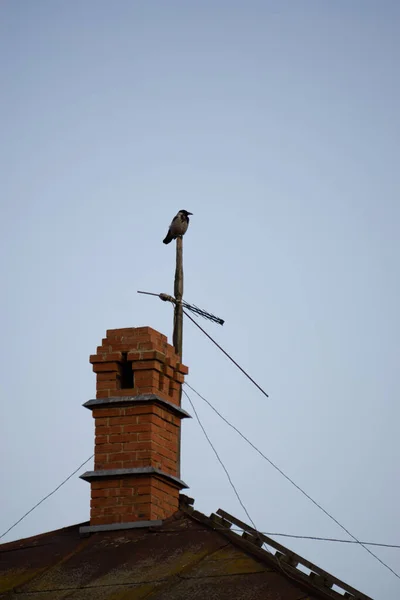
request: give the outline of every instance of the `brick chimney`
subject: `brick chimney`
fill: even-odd
[[[86,531],[144,525],[149,521],[154,522],[165,519],[178,510],[179,489],[187,487],[180,479],[180,431],[181,419],[190,416],[180,406],[180,388],[189,369],[183,365],[165,336],[149,327],[109,330],[96,354],[89,357],[98,381],[96,399],[87,401],[84,406],[91,410],[95,423],[94,471],[84,473],[81,478],[91,483],[91,507],[90,526],[81,528]]]

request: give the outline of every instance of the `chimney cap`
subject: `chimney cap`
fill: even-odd
[[[179,406],[160,397],[154,394],[143,394],[135,396],[120,396],[104,398],[92,399],[82,405],[90,410],[101,407],[112,406],[122,406],[126,404],[130,405],[135,404],[144,404],[149,403],[154,404],[158,404],[174,413],[181,418],[191,418],[190,414]]]
[[[155,475],[169,481],[180,489],[188,488],[187,484],[177,477],[165,472],[158,468],[154,467],[143,467],[139,468],[131,468],[109,469],[98,470],[92,471],[88,471],[79,476],[80,478],[86,481],[97,481],[106,478],[106,479],[119,478],[129,476],[144,476]]]

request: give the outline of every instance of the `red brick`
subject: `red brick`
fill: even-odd
[[[115,391],[112,395],[120,397],[135,396],[139,393],[138,392],[137,388],[131,388],[127,389],[118,389],[116,394]]]
[[[175,372],[174,375],[175,382],[176,381],[181,384],[184,382],[184,375],[178,372]]]
[[[172,368],[168,366],[165,366],[164,371],[165,376],[169,378],[172,378],[174,374],[174,372]]]
[[[164,364],[166,359],[166,354],[163,352],[158,351],[160,350],[155,350],[147,352],[143,352],[143,358],[146,359],[152,359],[157,360]]]
[[[123,336],[124,339],[128,338],[132,340],[137,340],[138,343],[149,342],[150,342],[154,345],[162,342],[161,337],[159,333],[152,334],[151,332],[138,332],[136,331],[134,335],[128,336]]]
[[[133,416],[141,414],[146,414],[153,413],[156,411],[157,407],[149,403],[150,404],[139,405],[125,409],[126,411],[126,415],[129,416]]]
[[[120,417],[110,417],[109,421],[109,425],[111,426],[132,425],[137,424],[136,419],[136,417],[132,416],[124,416]]]
[[[148,428],[152,429],[153,427],[153,415],[151,414],[143,414],[136,417],[137,421],[137,427],[139,428],[136,430],[141,432],[146,430],[146,428]]]
[[[104,479],[104,480],[97,481],[93,481],[91,484],[92,491],[94,489],[106,489],[110,488],[121,487],[121,481],[119,480],[112,479],[108,480]]]
[[[170,490],[174,490],[177,488],[171,483],[166,483],[164,480],[157,476],[156,476],[152,478],[152,484],[154,488],[159,490],[165,493],[169,493],[172,491]]]
[[[136,452],[136,456],[137,460],[141,460],[139,459],[146,460],[144,459],[149,460],[152,458],[152,454],[151,449],[144,449]]]
[[[180,406],[180,402],[181,398],[180,399],[180,394],[178,391],[174,391],[169,394],[169,398],[168,398],[170,402],[178,406]]]
[[[152,423],[153,425],[157,425],[162,428],[166,428],[169,424],[164,420],[157,415],[153,414],[142,414],[137,417],[138,419],[138,423]]]
[[[172,425],[179,426],[180,421],[179,418],[174,415],[170,413],[165,411],[162,416],[163,420],[167,422],[168,424]]]
[[[139,350],[152,350],[153,348],[154,347],[152,342],[140,342],[138,346]]]
[[[117,336],[126,335],[134,335],[136,332],[138,328],[132,327],[127,328],[111,329],[106,331],[106,339],[108,340],[113,337]]]
[[[99,363],[93,364],[93,370],[95,373],[104,372],[115,372],[113,371],[119,372],[120,368],[120,364],[116,362],[110,362],[106,363]]]
[[[106,516],[111,520],[114,522],[115,522],[113,518],[112,519],[112,515],[115,515],[115,508],[117,507],[112,506],[110,507],[105,507],[102,512],[101,514],[102,516]],[[97,510],[96,508],[95,510]]]
[[[116,490],[115,491],[119,493],[117,494],[121,497],[132,497],[133,493],[133,488],[121,488]],[[114,493],[114,490],[112,490],[113,491]]]
[[[141,394],[154,394],[165,399],[167,399],[170,397],[167,397],[163,394],[158,385],[145,385],[141,384],[143,385],[138,386],[138,393]]]
[[[137,349],[138,343],[137,341],[133,342],[134,341],[124,341],[108,340],[109,346],[108,345],[109,350],[113,352],[117,351],[124,352],[129,352],[134,350]]]
[[[159,446],[158,451],[162,454],[161,449],[166,449],[167,451],[176,453],[178,448],[178,444],[177,440],[173,442],[164,439],[160,436],[155,433],[154,433],[151,438],[153,442]]]
[[[108,457],[108,454],[106,453],[100,452],[99,450],[95,452],[95,461],[99,461],[104,462],[102,461],[107,461]],[[103,448],[105,446],[100,446],[100,448]]]
[[[162,371],[162,366],[160,362],[155,360],[136,360],[132,362],[132,369],[135,373],[138,371],[154,371],[152,370],[158,371]]]
[[[150,441],[143,441],[141,442],[135,442],[135,450],[151,450],[152,446],[152,442]]]
[[[174,436],[178,435],[179,433],[180,427],[180,423],[179,419],[175,419],[175,417],[173,422],[167,422],[166,430]]]
[[[127,359],[128,361],[132,361],[141,360],[142,358],[142,352],[136,350],[134,351],[128,352]]]
[[[147,334],[153,336],[157,338],[161,338],[161,333],[154,329],[148,326],[143,326],[135,328],[135,333],[139,335]]]
[[[158,371],[152,370],[145,370],[141,371],[134,371],[135,377],[135,386],[141,390],[141,393],[144,393],[141,388],[150,388],[158,390],[159,386],[160,376]]]
[[[95,445],[99,445],[108,443],[109,440],[109,436],[107,435],[96,435],[95,438]]]
[[[98,489],[92,489],[91,494],[92,499],[97,498],[102,498],[106,497],[110,495],[110,489],[102,489],[96,490]]]
[[[161,463],[163,466],[163,468],[169,472],[171,472],[175,473],[177,469],[176,467],[177,463],[177,458],[169,459],[169,458],[162,455],[161,456]]]
[[[119,514],[123,515],[130,514],[134,513],[136,509],[132,506],[128,506],[130,505],[126,506],[120,506],[116,507],[116,513]]]
[[[98,391],[111,390],[115,393],[118,389],[119,383],[115,378],[115,380],[97,381],[96,386],[96,390]],[[118,395],[114,393],[113,395]]]
[[[136,442],[137,440],[138,434],[136,433],[120,433],[122,434],[117,434],[109,436],[107,436],[109,439],[110,443],[129,443]]]
[[[129,506],[133,507],[137,505],[137,503],[133,496],[132,495],[130,496],[126,496],[122,497],[122,495],[118,500],[118,506]]]
[[[150,494],[141,494],[135,498],[135,505],[146,504],[150,504],[152,497]]]
[[[96,374],[96,376],[97,382],[102,381],[113,381],[117,380],[118,381],[120,380],[120,376],[118,373],[114,372],[101,372]]]
[[[143,459],[137,460],[129,459],[131,460],[127,460],[123,461],[122,466],[123,464],[122,468],[140,468],[148,466],[150,466],[149,463],[148,459]],[[130,485],[132,485],[131,482]]]
[[[96,517],[91,517],[91,522],[90,520],[91,525],[102,525],[109,524],[110,522],[110,518],[108,517],[100,517],[94,516]]]
[[[165,418],[169,413],[160,407],[156,405],[153,405],[153,408],[152,413],[160,417],[161,418],[165,419]]]
[[[163,458],[163,459],[166,458],[171,461],[172,465],[176,464],[177,457],[177,453],[172,450],[169,450],[163,446],[159,446],[157,445],[155,449]]]
[[[131,459],[132,456],[131,453],[125,452],[115,452],[108,454],[108,459],[110,462],[117,461],[123,461]]]
[[[148,335],[139,336],[141,335],[133,336],[120,336],[115,338],[115,344],[126,344],[128,348],[127,351],[133,351],[138,350],[140,343],[145,342],[153,342],[154,346],[159,341],[155,339],[154,340]],[[114,351],[114,340],[110,340],[113,349]]]
[[[117,408],[97,408],[92,411],[95,418],[101,418],[119,416],[123,415],[125,410],[124,408],[119,408],[115,407]]]
[[[123,451],[125,452],[136,451],[137,443],[139,442],[134,441],[132,442],[128,442],[123,444]]]
[[[122,443],[110,443],[106,444],[101,444],[98,450],[96,448],[96,457],[98,457],[100,451],[103,455],[104,453],[117,452],[121,452],[122,450]]]
[[[91,355],[89,361],[90,359],[90,363],[110,362],[115,361],[120,361],[122,358],[122,353],[120,352],[113,352],[109,353],[103,352],[99,353],[99,352],[95,355]]]
[[[165,377],[164,374],[160,373],[159,388],[160,391],[164,391],[167,392],[167,389],[169,385],[168,381]]]
[[[124,425],[123,428],[124,433],[139,433],[150,432],[152,428],[150,421],[145,423],[141,422],[139,425],[139,423],[128,425]],[[144,417],[142,416],[139,418],[141,419]]]
[[[98,497],[96,498],[92,498],[91,501],[91,507],[94,508],[102,508],[115,505],[115,498],[113,497]]]
[[[123,429],[121,425],[111,425],[113,426],[107,425],[97,425],[97,422],[96,425],[96,434],[103,435],[117,434],[122,432],[122,428]]]

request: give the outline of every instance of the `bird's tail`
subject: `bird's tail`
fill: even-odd
[[[174,239],[170,232],[171,231],[169,231],[166,236],[164,240],[163,241],[164,244],[168,244]]]

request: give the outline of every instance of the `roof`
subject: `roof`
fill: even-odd
[[[83,536],[80,524],[0,546],[0,598],[6,600],[60,600],[66,598],[73,600],[184,600],[188,598],[195,600],[253,600],[262,598],[267,600],[370,599],[294,553],[221,510],[209,518],[193,509],[193,501],[182,494],[179,511],[159,526],[135,527],[129,529],[102,531]],[[242,529],[242,535],[231,530],[232,523]]]

